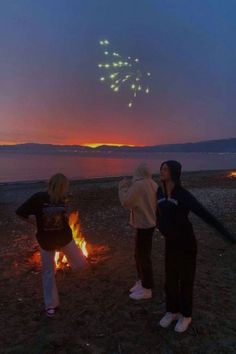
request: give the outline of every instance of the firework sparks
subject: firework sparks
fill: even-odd
[[[98,64],[99,69],[101,69],[102,74],[100,78],[101,82],[106,84],[114,92],[119,92],[122,88],[127,88],[130,96],[128,104],[128,108],[133,108],[134,102],[138,95],[143,94],[150,94],[149,80],[150,82],[151,72],[145,72],[143,69],[139,58],[132,58],[131,56],[125,57],[116,52],[111,49],[111,46],[109,41],[105,39],[99,41],[99,44],[103,51],[103,56],[104,61]]]

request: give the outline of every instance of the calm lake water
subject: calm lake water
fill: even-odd
[[[123,157],[84,157],[72,155],[56,155],[36,154],[38,155],[28,154],[0,153],[0,182],[8,182],[34,180],[48,179],[53,174],[57,172],[62,172],[70,178],[87,178],[113,176],[130,175],[139,163],[145,161],[150,165],[154,173],[159,172],[159,167],[161,162],[168,159],[176,159],[181,162],[185,171],[225,169],[236,169],[236,154],[226,153],[227,154],[205,153],[162,153],[148,154],[140,156],[135,155]]]

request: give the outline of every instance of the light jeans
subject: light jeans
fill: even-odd
[[[59,299],[58,292],[56,284],[55,275],[55,263],[54,259],[55,255],[55,251],[47,251],[40,248],[43,274],[42,272],[43,287],[44,299],[46,309],[52,308],[56,308],[59,304]],[[86,265],[87,264],[86,260],[81,251],[76,244],[73,239],[70,243],[60,249],[64,253],[67,258],[68,262],[73,270],[75,270]]]

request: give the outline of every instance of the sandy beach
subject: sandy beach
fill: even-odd
[[[34,228],[27,225],[17,218],[14,213],[17,206],[32,194],[45,188],[46,182],[0,184],[0,195],[0,332],[0,353],[41,353],[122,354],[189,354],[236,353],[236,249],[223,242],[217,233],[193,215],[194,227],[198,241],[198,264],[195,287],[193,323],[185,335],[176,334],[172,327],[164,330],[158,326],[158,322],[165,310],[164,295],[164,240],[157,231],[153,243],[153,260],[155,280],[154,299],[135,302],[129,299],[128,290],[136,278],[133,255],[134,233],[128,223],[129,213],[120,206],[117,193],[117,183],[120,178],[105,178],[95,180],[73,181],[70,186],[73,197],[72,208],[79,211],[82,233],[88,243],[92,267],[73,273],[69,270],[59,270],[56,275],[61,301],[60,308],[54,319],[49,319],[42,313],[43,305],[41,282],[41,269]],[[184,172],[183,184],[213,213],[235,233],[236,227],[236,179],[228,177],[229,171]]]

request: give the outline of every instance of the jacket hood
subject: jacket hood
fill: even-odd
[[[133,176],[133,181],[136,181],[140,179],[144,179],[151,178],[152,176],[151,172],[147,164],[145,163],[141,163],[136,169]]]
[[[172,181],[176,183],[180,183],[181,173],[182,169],[182,165],[177,161],[173,160],[169,160],[167,161],[166,161],[161,164],[161,169],[164,164],[166,164],[167,165],[170,171]]]

